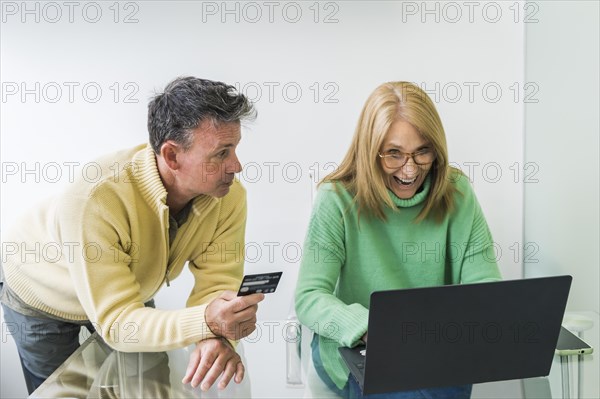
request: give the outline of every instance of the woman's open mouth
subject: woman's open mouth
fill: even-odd
[[[399,185],[404,186],[410,186],[416,182],[418,177],[418,176],[413,177],[415,178],[409,179],[402,179],[395,176],[393,176],[394,179]]]

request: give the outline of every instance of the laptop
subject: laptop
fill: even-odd
[[[367,347],[339,348],[340,354],[365,395],[371,394],[544,376],[549,375],[572,279],[571,275],[550,277],[372,292],[370,299]]]

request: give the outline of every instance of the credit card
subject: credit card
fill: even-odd
[[[244,277],[237,295],[242,296],[249,295],[255,293],[274,293],[281,277],[282,272],[273,272],[271,273],[256,274],[250,275],[245,275]]]

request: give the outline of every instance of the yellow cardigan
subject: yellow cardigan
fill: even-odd
[[[184,346],[214,336],[206,324],[204,316],[206,305],[224,290],[237,290],[243,273],[246,212],[246,192],[237,180],[227,195],[219,199],[202,195],[195,199],[187,221],[179,229],[173,244],[169,245],[167,194],[159,175],[154,154],[149,145],[140,145],[85,165],[81,178],[70,185],[62,195],[44,203],[37,211],[26,214],[3,239],[3,265],[6,283],[24,302],[34,308],[58,317],[75,321],[90,320],[104,340],[112,347],[121,351],[162,351]],[[195,283],[184,310],[162,310],[144,307],[164,283],[178,276],[188,260]]]

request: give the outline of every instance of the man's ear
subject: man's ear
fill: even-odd
[[[170,140],[168,140],[161,145],[160,152],[161,156],[168,167],[172,170],[177,170],[181,167],[178,161],[178,156],[182,149],[178,144]]]

